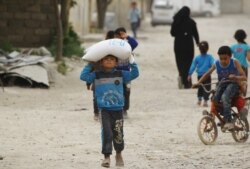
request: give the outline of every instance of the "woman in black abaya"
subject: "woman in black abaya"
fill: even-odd
[[[194,43],[193,38],[194,38],[197,45],[199,44],[199,36],[195,21],[191,18],[190,17],[190,11],[189,7],[185,6],[179,10],[173,18],[173,22],[171,26],[171,35],[175,38],[174,43],[174,49],[176,61],[177,66],[179,74],[179,78],[181,79],[181,83],[182,83],[180,88],[190,88],[192,84],[187,80],[189,69],[191,65],[194,55]]]

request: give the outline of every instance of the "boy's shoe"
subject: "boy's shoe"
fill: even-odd
[[[126,110],[124,110],[123,113],[123,117],[124,119],[128,119],[128,114]]]
[[[102,162],[101,166],[104,167],[109,168],[110,166],[110,157],[106,157]]]
[[[234,124],[231,122],[226,122],[224,126],[223,127],[223,131],[230,130],[234,129]]]
[[[121,153],[117,153],[115,157],[116,161],[116,166],[120,166],[120,167],[124,166],[124,163]]]
[[[203,106],[204,107],[208,107],[208,105],[207,101],[204,101]]]
[[[94,114],[94,119],[95,121],[99,121],[99,115],[98,114]]]

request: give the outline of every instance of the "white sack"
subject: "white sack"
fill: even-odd
[[[101,60],[103,58],[108,55],[112,55],[122,60],[127,59],[130,57],[132,51],[131,47],[128,43],[127,41],[120,39],[107,39],[109,40],[104,40],[93,45],[86,50],[86,54],[81,58],[84,60],[94,62]]]

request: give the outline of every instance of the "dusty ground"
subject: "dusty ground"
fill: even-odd
[[[173,38],[169,35],[170,26],[150,27],[147,21],[139,34],[139,46],[135,51],[137,55],[136,59],[140,67],[140,77],[132,83],[131,106],[129,113],[129,119],[125,120],[125,139],[126,145],[124,153],[125,169],[157,169],[161,168],[182,169],[215,169],[219,168],[246,169],[250,167],[250,141],[243,144],[235,143],[230,134],[222,134],[219,129],[219,134],[216,144],[211,146],[205,146],[199,139],[196,131],[198,122],[202,116],[201,112],[204,108],[196,106],[196,90],[177,90],[177,76],[173,50]],[[5,88],[5,92],[0,91],[0,154],[4,159],[0,161],[0,169],[84,169],[96,169],[100,167],[102,157],[101,153],[100,124],[93,120],[92,99],[92,93],[86,90],[85,83],[79,80],[79,75],[84,62],[69,62],[74,69],[65,76],[57,74],[56,82],[49,90],[12,87]],[[249,35],[250,31],[250,17],[239,15],[237,16],[223,16],[216,18],[196,18],[201,39],[210,42],[210,53],[216,56],[216,51],[220,45],[229,45],[234,42],[233,36],[235,29],[244,28]],[[115,168],[114,156],[112,156],[111,168]],[[192,79],[197,79],[195,74]],[[91,45],[86,42],[86,46]]]

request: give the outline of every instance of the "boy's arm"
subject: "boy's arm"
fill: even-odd
[[[196,60],[198,59],[194,58],[190,67],[187,79],[189,81],[191,81],[191,77],[197,65],[197,61]]]
[[[210,64],[211,66],[215,64],[215,60],[213,56],[211,54],[210,57]]]
[[[138,42],[133,38],[129,36],[127,36],[128,43],[129,43],[132,49],[132,51],[138,46]]]
[[[191,66],[189,70],[189,74],[187,75],[191,76],[193,73],[197,65],[197,58],[193,58],[195,59],[193,60]]]
[[[125,71],[121,72],[123,73],[123,79],[125,84],[133,80],[139,76],[139,71],[138,67],[136,63],[132,63],[131,65],[130,63],[131,71]]]
[[[95,72],[91,72],[92,68],[92,64],[89,64],[85,66],[82,71],[80,75],[80,79],[87,82],[88,83],[93,83],[93,82],[95,78]]]
[[[229,79],[231,80],[240,81],[246,81],[247,79],[245,73],[242,68],[238,60],[234,60],[234,63],[239,73],[239,75],[238,76],[234,75],[229,75]]]
[[[130,46],[131,46],[132,50],[132,51],[138,46],[138,42],[133,38],[129,36],[126,32],[121,31],[120,34],[121,38],[123,39],[127,39]]]
[[[250,50],[248,50],[247,53],[247,59],[249,63],[250,61]]]
[[[201,77],[197,83],[192,86],[192,88],[194,88],[198,86],[199,85],[209,77],[216,68],[215,64],[213,65],[212,66],[202,77]]]

